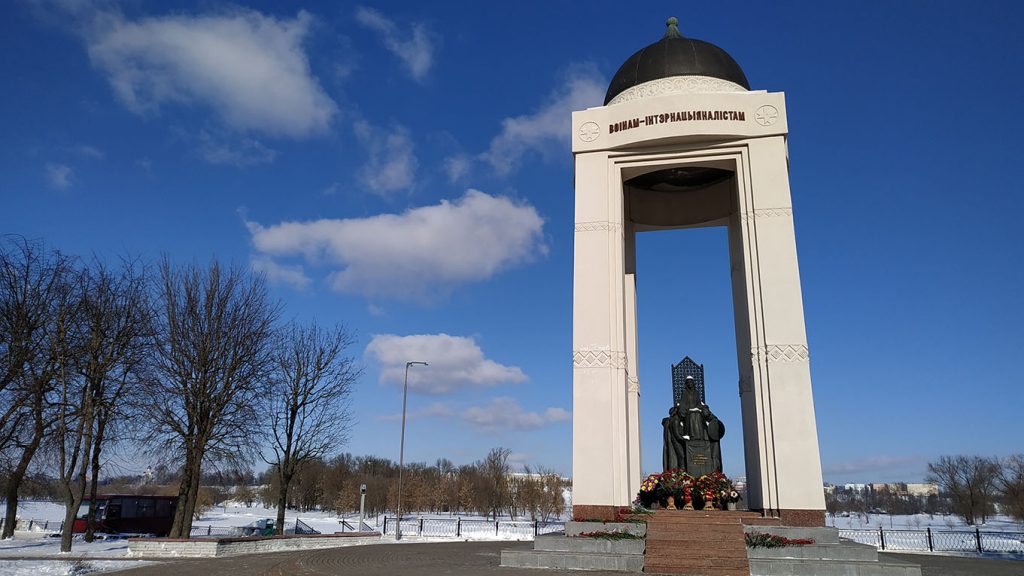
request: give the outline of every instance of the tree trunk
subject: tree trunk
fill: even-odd
[[[189,537],[191,524],[189,521],[188,526],[188,530],[182,533],[183,528],[185,525],[186,511],[191,480],[191,475],[193,468],[191,464],[191,450],[187,450],[186,457],[186,463],[182,470],[182,477],[179,485],[178,498],[171,530],[169,536],[173,538],[185,538]]]
[[[189,537],[199,497],[200,476],[201,472],[200,467],[201,457],[197,457],[195,463],[195,469],[190,473],[191,479],[188,492],[188,498],[186,506],[186,513],[183,519],[183,530],[185,537]]]
[[[17,477],[16,473],[12,473],[8,480],[5,496],[6,504],[6,510],[3,525],[2,535],[0,533],[0,539],[5,539],[13,537],[14,530],[16,523],[17,515],[18,486],[22,479]]]
[[[101,455],[102,445],[105,433],[106,424],[106,420],[101,413],[97,419],[97,427],[92,452],[91,468],[92,466],[91,477],[89,484],[89,498],[90,506],[86,523],[85,541],[90,542],[94,541],[95,537],[96,520],[95,515],[97,508],[96,500],[98,492],[98,477],[101,465]]]
[[[81,454],[81,467],[75,480],[67,486],[71,497],[70,505],[66,494],[65,498],[66,506],[65,521],[62,526],[61,545],[61,552],[71,552],[73,533],[73,525],[83,502],[87,483],[88,457],[92,449],[92,435],[86,432],[85,444]],[[88,429],[91,430],[91,421]]]
[[[84,409],[78,424],[71,460],[66,469],[62,466],[61,475],[62,485],[64,489],[65,513],[65,520],[61,528],[61,552],[70,552],[72,547],[73,531],[73,525],[81,505],[84,496],[89,458],[92,448],[92,436],[94,412],[93,405],[86,388],[81,403]],[[66,448],[66,443],[61,447],[62,453]]]
[[[24,449],[18,464],[9,477],[5,496],[6,500],[6,511],[2,533],[0,533],[0,539],[12,538],[16,524],[19,489],[33,457],[39,446],[42,436],[41,430],[37,427],[37,431],[30,442]]]
[[[277,520],[275,528],[276,534],[280,535],[284,535],[285,510],[286,510],[289,485],[291,478],[284,478],[282,474],[280,477],[280,485],[278,493],[277,514]]]

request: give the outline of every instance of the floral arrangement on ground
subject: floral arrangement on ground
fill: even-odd
[[[634,503],[632,507],[620,507],[616,512],[615,520],[609,520],[605,518],[588,518],[581,515],[574,515],[573,520],[577,522],[599,522],[603,523],[614,522],[621,523],[625,522],[632,523],[644,523],[647,521],[640,517],[652,514],[651,510],[645,508]]]
[[[632,540],[643,539],[644,536],[639,535],[624,531],[619,531],[604,531],[582,532],[578,535],[582,537],[610,540]]]
[[[741,498],[732,481],[721,472],[715,472],[695,478],[681,469],[672,469],[659,474],[651,474],[642,483],[634,504],[650,509],[656,504],[667,508],[671,496],[676,508],[680,508],[689,505],[698,510],[707,508],[724,509],[730,503],[737,503]]]
[[[745,533],[746,546],[750,548],[776,548],[788,546],[796,546],[814,544],[815,540],[811,538],[803,539],[792,539],[777,535],[755,532],[755,533]]]

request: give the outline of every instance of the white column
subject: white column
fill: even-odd
[[[636,272],[636,233],[632,223],[625,222],[625,276],[624,280],[627,377],[626,404],[627,410],[628,462],[627,482],[629,487],[628,492],[631,496],[638,492],[642,478],[639,401],[638,340]]]
[[[752,479],[749,505],[770,510],[824,510],[821,469],[808,361],[809,357],[805,329],[789,185],[785,140],[783,136],[748,140],[748,153],[738,167],[738,214],[734,217],[731,236],[734,259],[738,243],[743,252],[742,269],[744,296],[737,298],[737,326],[748,479]],[[741,315],[748,318],[746,330],[741,336]],[[755,456],[750,452],[752,440],[759,453]],[[757,432],[747,433],[752,425]]]
[[[623,206],[620,177],[610,164],[606,151],[576,155],[573,335],[573,505],[624,506],[631,501],[629,474],[629,422],[627,417],[626,354]]]

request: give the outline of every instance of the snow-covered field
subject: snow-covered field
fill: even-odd
[[[923,552],[928,551],[961,554],[990,553],[1024,555],[1024,526],[1005,516],[997,516],[978,526],[969,526],[956,516],[929,515],[925,514],[896,516],[874,514],[827,517],[826,524],[841,529],[840,536],[889,551]]]
[[[141,565],[142,561],[128,560],[128,543],[126,539],[111,536],[89,543],[76,536],[70,553],[62,554],[59,550],[60,542],[58,529],[64,517],[64,506],[58,502],[18,502],[18,520],[32,520],[32,530],[17,530],[14,538],[0,541],[0,574],[14,576],[44,575],[49,576],[74,576],[122,569]],[[261,519],[276,518],[276,511],[260,507],[229,506],[213,508],[192,524],[196,527],[212,526],[218,528],[242,527]],[[341,531],[340,519],[331,513],[319,512],[297,515],[290,511],[286,516],[286,526],[294,524],[296,517],[323,534]],[[350,515],[349,525],[354,526],[358,520],[358,515]],[[374,527],[374,519],[368,519],[369,526]]]
[[[193,521],[193,528],[210,526],[222,528],[246,526],[260,519],[276,519],[276,510],[259,506],[247,507],[228,502],[228,506],[220,506],[210,509],[197,520]],[[53,502],[31,501],[18,503],[18,516],[19,520],[33,520],[33,532],[41,532],[47,530],[56,531],[64,517],[64,504]],[[341,518],[331,512],[318,511],[303,513],[287,510],[286,515],[286,527],[293,528],[297,518],[322,533],[332,533],[341,531]],[[354,526],[358,520],[358,514],[350,514],[343,517],[348,520],[350,526]],[[371,527],[375,527],[379,519],[370,517],[365,520]]]
[[[57,531],[64,516],[64,507],[60,502],[19,502],[18,515],[21,525],[32,519],[32,530],[18,530],[13,539],[0,540],[0,574],[21,576],[35,574],[76,576],[139,565],[139,561],[128,560],[128,540],[113,536],[87,544],[77,535],[70,554],[59,553],[59,535]],[[276,510],[258,506],[248,507],[231,502],[208,510],[193,524],[193,535],[203,535],[207,526],[213,535],[229,533],[231,529],[250,525],[260,520],[276,518]],[[402,533],[413,541],[450,541],[455,536],[454,525],[458,517],[445,514],[408,514],[402,522]],[[512,523],[504,519],[496,530],[493,521],[486,521],[482,517],[463,515],[461,526],[461,538],[499,540],[516,540],[533,537],[533,529],[528,522]],[[340,517],[331,512],[316,511],[300,513],[289,510],[286,514],[285,529],[294,528],[297,519],[321,533],[349,531],[358,524],[358,514],[347,514]],[[440,524],[452,529],[448,537],[421,537],[417,535],[420,517],[424,518],[428,534]],[[368,516],[364,521],[369,528],[384,532],[384,516]],[[384,542],[393,541],[394,524],[393,519],[388,526],[389,537]],[[561,529],[556,525],[548,529]]]
[[[847,516],[826,516],[826,525],[842,529],[866,530],[882,528],[888,530],[924,530],[930,527],[933,531],[938,530],[946,531],[967,530],[973,531],[975,527],[966,525],[959,517],[952,515],[931,515],[925,514],[907,515],[868,514],[864,515],[851,514]],[[1006,516],[995,516],[990,518],[987,523],[978,525],[979,529],[983,531],[999,531],[1024,532],[1024,524],[1015,521],[1011,518]]]

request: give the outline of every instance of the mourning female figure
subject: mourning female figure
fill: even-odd
[[[699,477],[722,469],[720,439],[724,436],[725,426],[700,399],[692,377],[687,377],[681,401],[670,409],[670,414],[668,418],[663,419],[664,435],[663,464],[666,470],[674,468],[681,468],[694,477]]]

